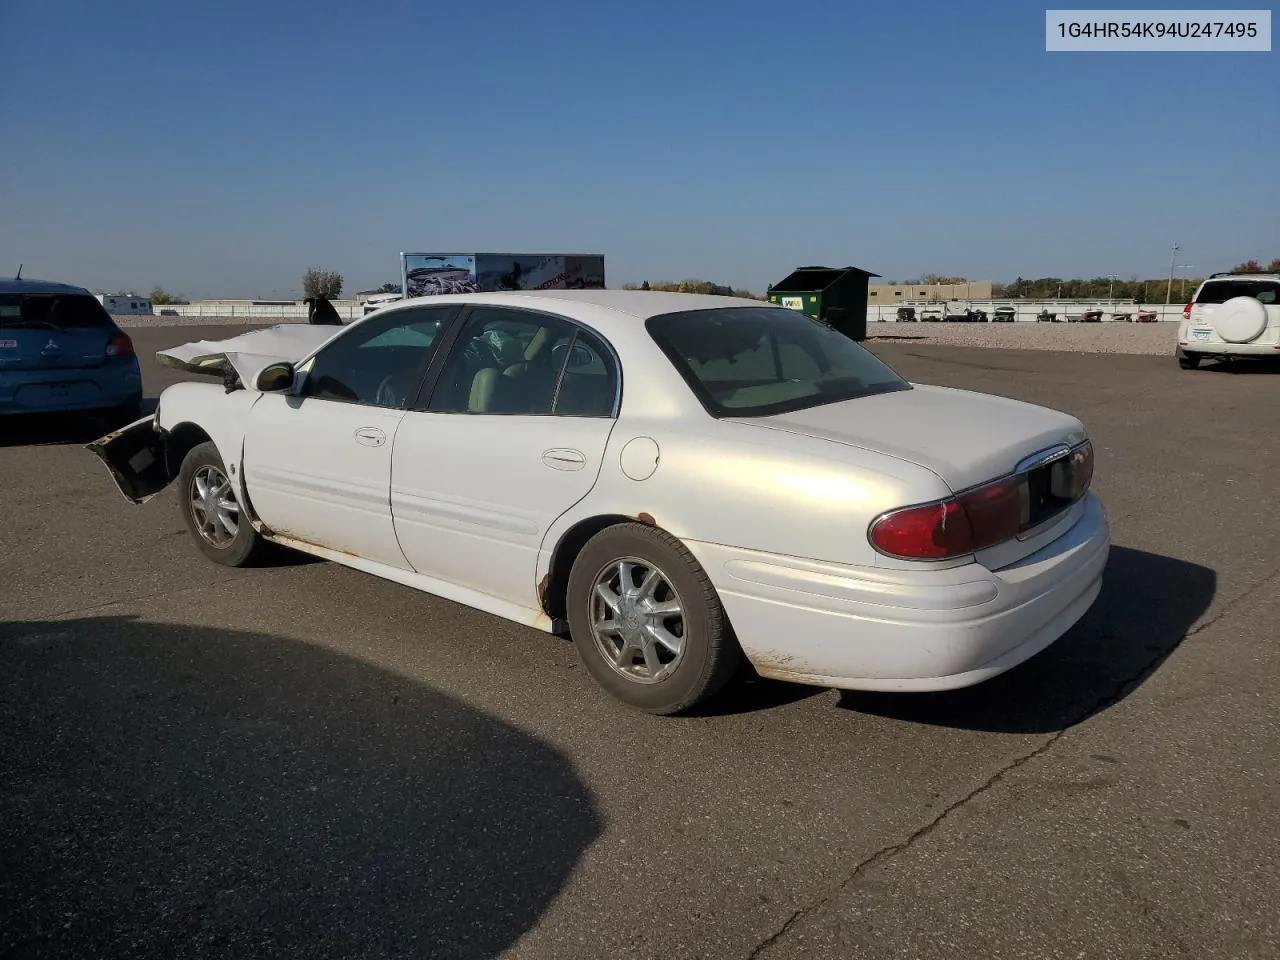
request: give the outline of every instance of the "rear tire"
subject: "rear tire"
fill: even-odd
[[[1185,370],[1196,369],[1199,365],[1202,358],[1198,355],[1194,355],[1179,351],[1177,357],[1179,367]]]
[[[571,634],[580,657],[593,679],[616,699],[645,712],[664,716],[684,712],[716,695],[734,675],[743,658],[720,601],[706,573],[684,545],[664,531],[634,522],[607,528],[588,541],[574,561],[567,587],[567,610]]]
[[[178,479],[179,504],[184,521],[202,553],[209,559],[221,565],[239,567],[248,565],[263,551],[266,543],[252,527],[244,510],[240,507],[234,483],[230,481],[226,468],[214,443],[207,441],[192,448],[183,460]]]

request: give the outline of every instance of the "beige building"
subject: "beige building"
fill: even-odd
[[[992,281],[974,281],[956,284],[870,284],[868,291],[868,305],[882,305],[898,302],[935,300],[939,301],[956,300],[992,300],[993,286]]]

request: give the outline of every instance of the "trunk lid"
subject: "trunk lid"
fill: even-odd
[[[1087,438],[1082,423],[1070,415],[1014,400],[950,388],[912,384],[914,389],[865,397],[774,416],[742,419],[738,422],[881,452],[929,469],[956,492],[1011,473],[1025,458],[1060,444],[1075,445]]]

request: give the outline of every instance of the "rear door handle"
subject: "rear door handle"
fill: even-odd
[[[386,440],[386,434],[381,429],[374,427],[363,427],[358,429],[354,432],[354,436],[357,441],[364,445],[374,447],[378,447],[384,444]]]
[[[562,448],[546,450],[542,455],[542,460],[544,464],[555,469],[565,471],[573,471],[582,469],[586,464],[587,460],[584,454],[577,450]]]

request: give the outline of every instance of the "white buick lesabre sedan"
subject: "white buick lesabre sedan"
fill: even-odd
[[[1047,647],[1082,616],[1099,594],[1110,541],[1104,509],[1090,490],[1094,454],[1081,422],[1068,415],[1008,399],[906,382],[858,343],[798,312],[749,300],[655,292],[601,291],[446,295],[403,301],[341,328],[288,325],[160,352],[160,361],[222,381],[177,383],[163,391],[155,415],[91,444],[127,498],[140,504],[177,479],[182,515],[199,548],[214,562],[242,566],[268,543],[284,545],[547,631],[568,632],[596,682],[625,703],[655,713],[678,713],[718,692],[744,657],[764,676],[849,690],[928,691],[970,686],[1009,669]]]

